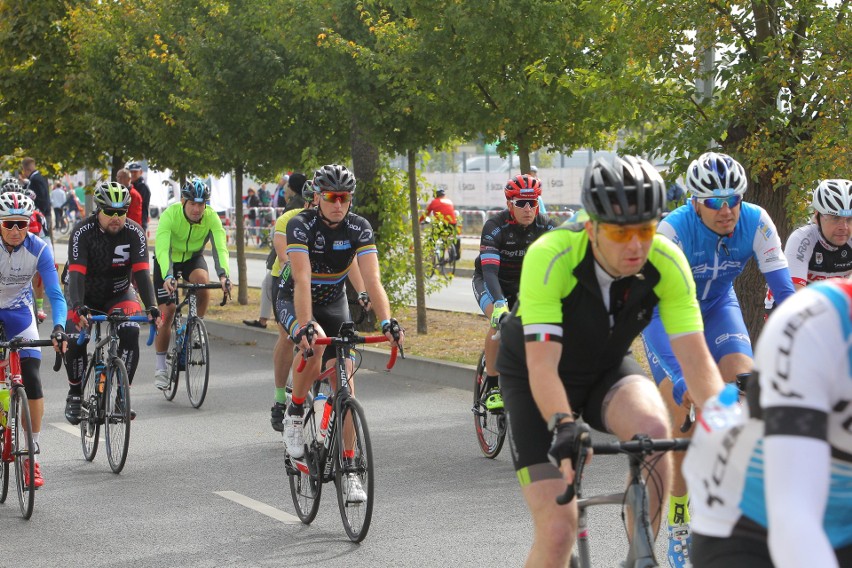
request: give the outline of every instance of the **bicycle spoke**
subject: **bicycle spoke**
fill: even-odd
[[[120,358],[116,358],[111,361],[108,371],[105,405],[105,433],[107,454],[111,469],[115,473],[120,473],[125,464],[129,446],[131,416],[130,415],[130,398],[128,374],[124,362]]]
[[[355,398],[349,398],[343,404],[337,435],[338,461],[336,465],[335,481],[341,518],[348,537],[354,542],[361,542],[366,536],[370,525],[373,506],[374,484],[372,447],[363,409]],[[359,497],[354,497],[355,493],[351,488],[356,478],[364,493]]]
[[[35,454],[33,450],[32,427],[27,396],[23,388],[17,388],[10,398],[10,416],[13,421],[13,429],[12,433],[14,462],[16,474],[16,482],[21,514],[26,520],[31,517],[34,505],[35,482],[34,477]]]
[[[89,364],[82,388],[81,419],[80,425],[81,441],[84,457],[88,461],[92,461],[97,453],[100,431],[100,424],[102,420],[100,402],[97,390],[99,380],[95,380],[95,364],[94,359]]]
[[[207,393],[209,378],[209,344],[207,331],[202,319],[194,318],[187,325],[186,344],[186,374],[187,392],[191,403],[194,408],[199,408],[203,403]]]

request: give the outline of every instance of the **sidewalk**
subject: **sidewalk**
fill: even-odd
[[[399,377],[428,383],[433,385],[468,390],[472,390],[475,367],[451,362],[445,362],[407,355],[405,360],[398,358],[394,367],[390,372]],[[236,343],[249,344],[253,342],[258,349],[271,353],[278,336],[277,331],[271,327],[266,330],[205,320],[209,332],[212,336]],[[385,371],[389,356],[388,352],[364,346],[361,350],[363,356],[361,368],[377,372]]]

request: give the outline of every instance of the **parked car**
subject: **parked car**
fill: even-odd
[[[459,163],[457,168],[459,172],[499,172],[508,173],[510,170],[508,157],[505,159],[495,155],[482,155],[480,156],[474,156],[466,159],[464,163]],[[518,171],[520,167],[520,158],[513,154],[511,163],[513,171]]]

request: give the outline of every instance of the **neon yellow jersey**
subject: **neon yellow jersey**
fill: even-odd
[[[172,267],[174,263],[184,262],[198,256],[202,255],[207,242],[211,241],[216,274],[220,277],[229,275],[229,255],[226,244],[226,237],[223,225],[217,213],[208,205],[198,223],[191,223],[184,214],[183,203],[179,202],[171,205],[161,214],[156,234],[155,256],[162,276],[172,275]]]
[[[287,223],[294,217],[303,211],[305,209],[296,208],[285,212],[277,218],[274,227],[274,235],[280,234],[286,238],[286,233]],[[277,255],[271,269],[272,276],[279,276],[281,271],[280,260]]]

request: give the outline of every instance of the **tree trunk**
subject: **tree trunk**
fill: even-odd
[[[741,307],[744,319],[753,344],[755,346],[764,322],[764,299],[766,291],[766,283],[765,279],[758,269],[755,262],[749,262],[743,272],[735,281],[734,285]],[[791,231],[791,227],[787,219],[785,200],[787,192],[786,188],[773,188],[771,181],[771,172],[763,175],[756,183],[751,184],[745,196],[749,202],[757,204],[764,208],[776,225],[783,246]]]
[[[245,231],[243,209],[243,166],[239,165],[235,170],[235,204],[236,230],[235,234],[237,254],[238,278],[238,303],[241,305],[247,305],[248,301],[247,269],[245,251]]]
[[[407,155],[408,159],[408,169],[410,216],[412,227],[414,258],[416,293],[417,334],[427,334],[427,316],[425,298],[425,287],[423,269],[423,258],[422,245],[419,221],[419,212],[416,169],[416,154],[415,150],[409,150]]]
[[[376,180],[379,167],[379,149],[370,142],[367,129],[360,126],[357,115],[351,118],[351,131],[350,140],[353,169],[357,182],[356,195],[357,211],[359,215],[364,217],[370,222],[375,234],[379,231],[381,225]]]

